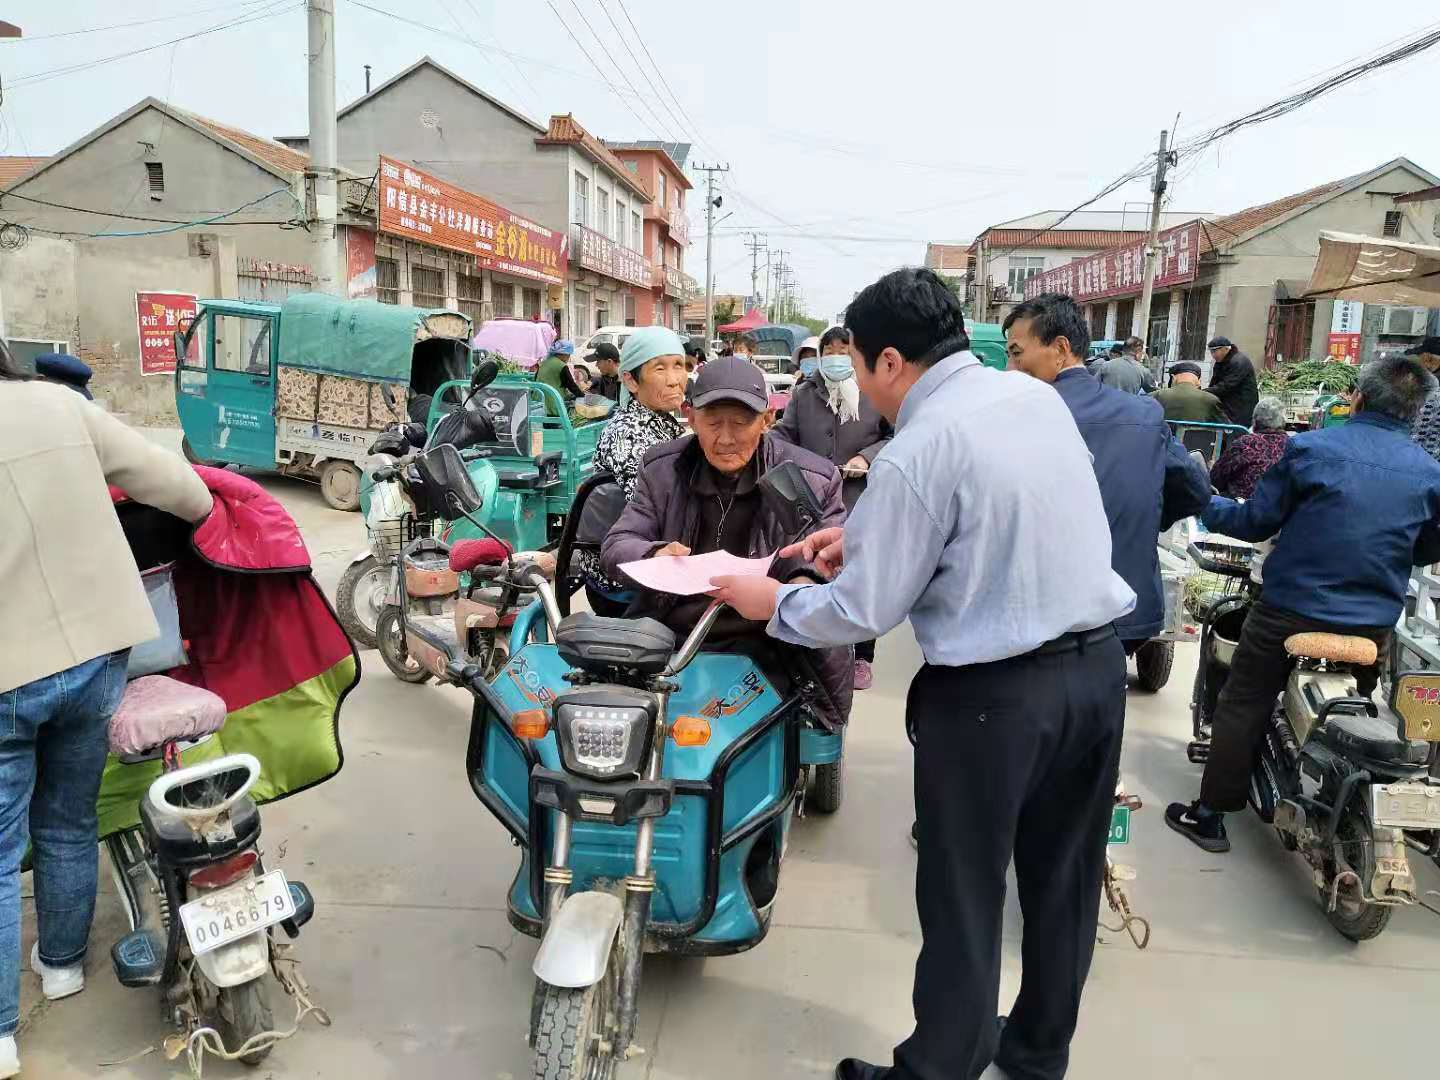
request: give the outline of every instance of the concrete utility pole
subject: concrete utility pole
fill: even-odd
[[[765,251],[767,255],[767,278],[768,276],[768,236],[752,231],[747,246],[752,256],[752,283],[751,298],[758,302],[759,296],[758,287],[759,270],[758,260],[760,251]]]
[[[977,323],[985,323],[988,312],[989,290],[987,269],[986,246],[983,237],[977,244],[977,249],[975,279],[975,300],[972,311],[972,320]]]
[[[337,134],[334,13],[334,0],[306,0],[308,27],[308,78],[309,144],[314,204],[313,216],[310,223],[316,291],[343,296],[346,290],[338,257],[336,220],[338,212],[337,181]]]
[[[1169,163],[1168,140],[1168,131],[1162,130],[1160,134],[1156,170],[1152,186],[1153,198],[1141,299],[1132,319],[1132,334],[1145,340],[1147,349],[1150,309],[1155,278],[1158,236],[1160,229],[1163,197],[1166,189],[1166,174]]]
[[[716,176],[729,171],[729,165],[696,165],[697,171],[706,173],[706,282],[705,305],[706,344],[714,339],[714,325],[713,308],[714,296],[713,251],[714,211],[722,204],[722,197],[715,195]]]

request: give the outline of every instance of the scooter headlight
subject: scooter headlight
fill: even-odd
[[[583,690],[557,698],[555,705],[556,726],[562,765],[566,771],[598,780],[635,779],[640,777],[652,744],[657,709],[652,698],[625,689],[600,687]]]

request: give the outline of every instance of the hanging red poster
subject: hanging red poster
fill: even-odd
[[[197,310],[197,297],[193,294],[174,292],[145,291],[136,293],[137,326],[140,352],[141,375],[173,374],[176,368],[174,345],[174,333],[181,328],[182,320],[189,321],[195,317]]]

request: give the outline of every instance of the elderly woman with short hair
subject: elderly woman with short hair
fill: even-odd
[[[1254,411],[1251,432],[1238,438],[1226,448],[1210,473],[1211,483],[1222,496],[1235,499],[1248,499],[1265,472],[1281,458],[1288,443],[1283,407],[1278,398],[1268,397],[1259,401]]]

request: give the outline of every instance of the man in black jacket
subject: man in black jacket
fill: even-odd
[[[1252,422],[1253,413],[1259,397],[1255,370],[1252,361],[1226,337],[1217,336],[1207,344],[1214,363],[1208,391],[1219,399],[1231,422],[1249,428]]]

